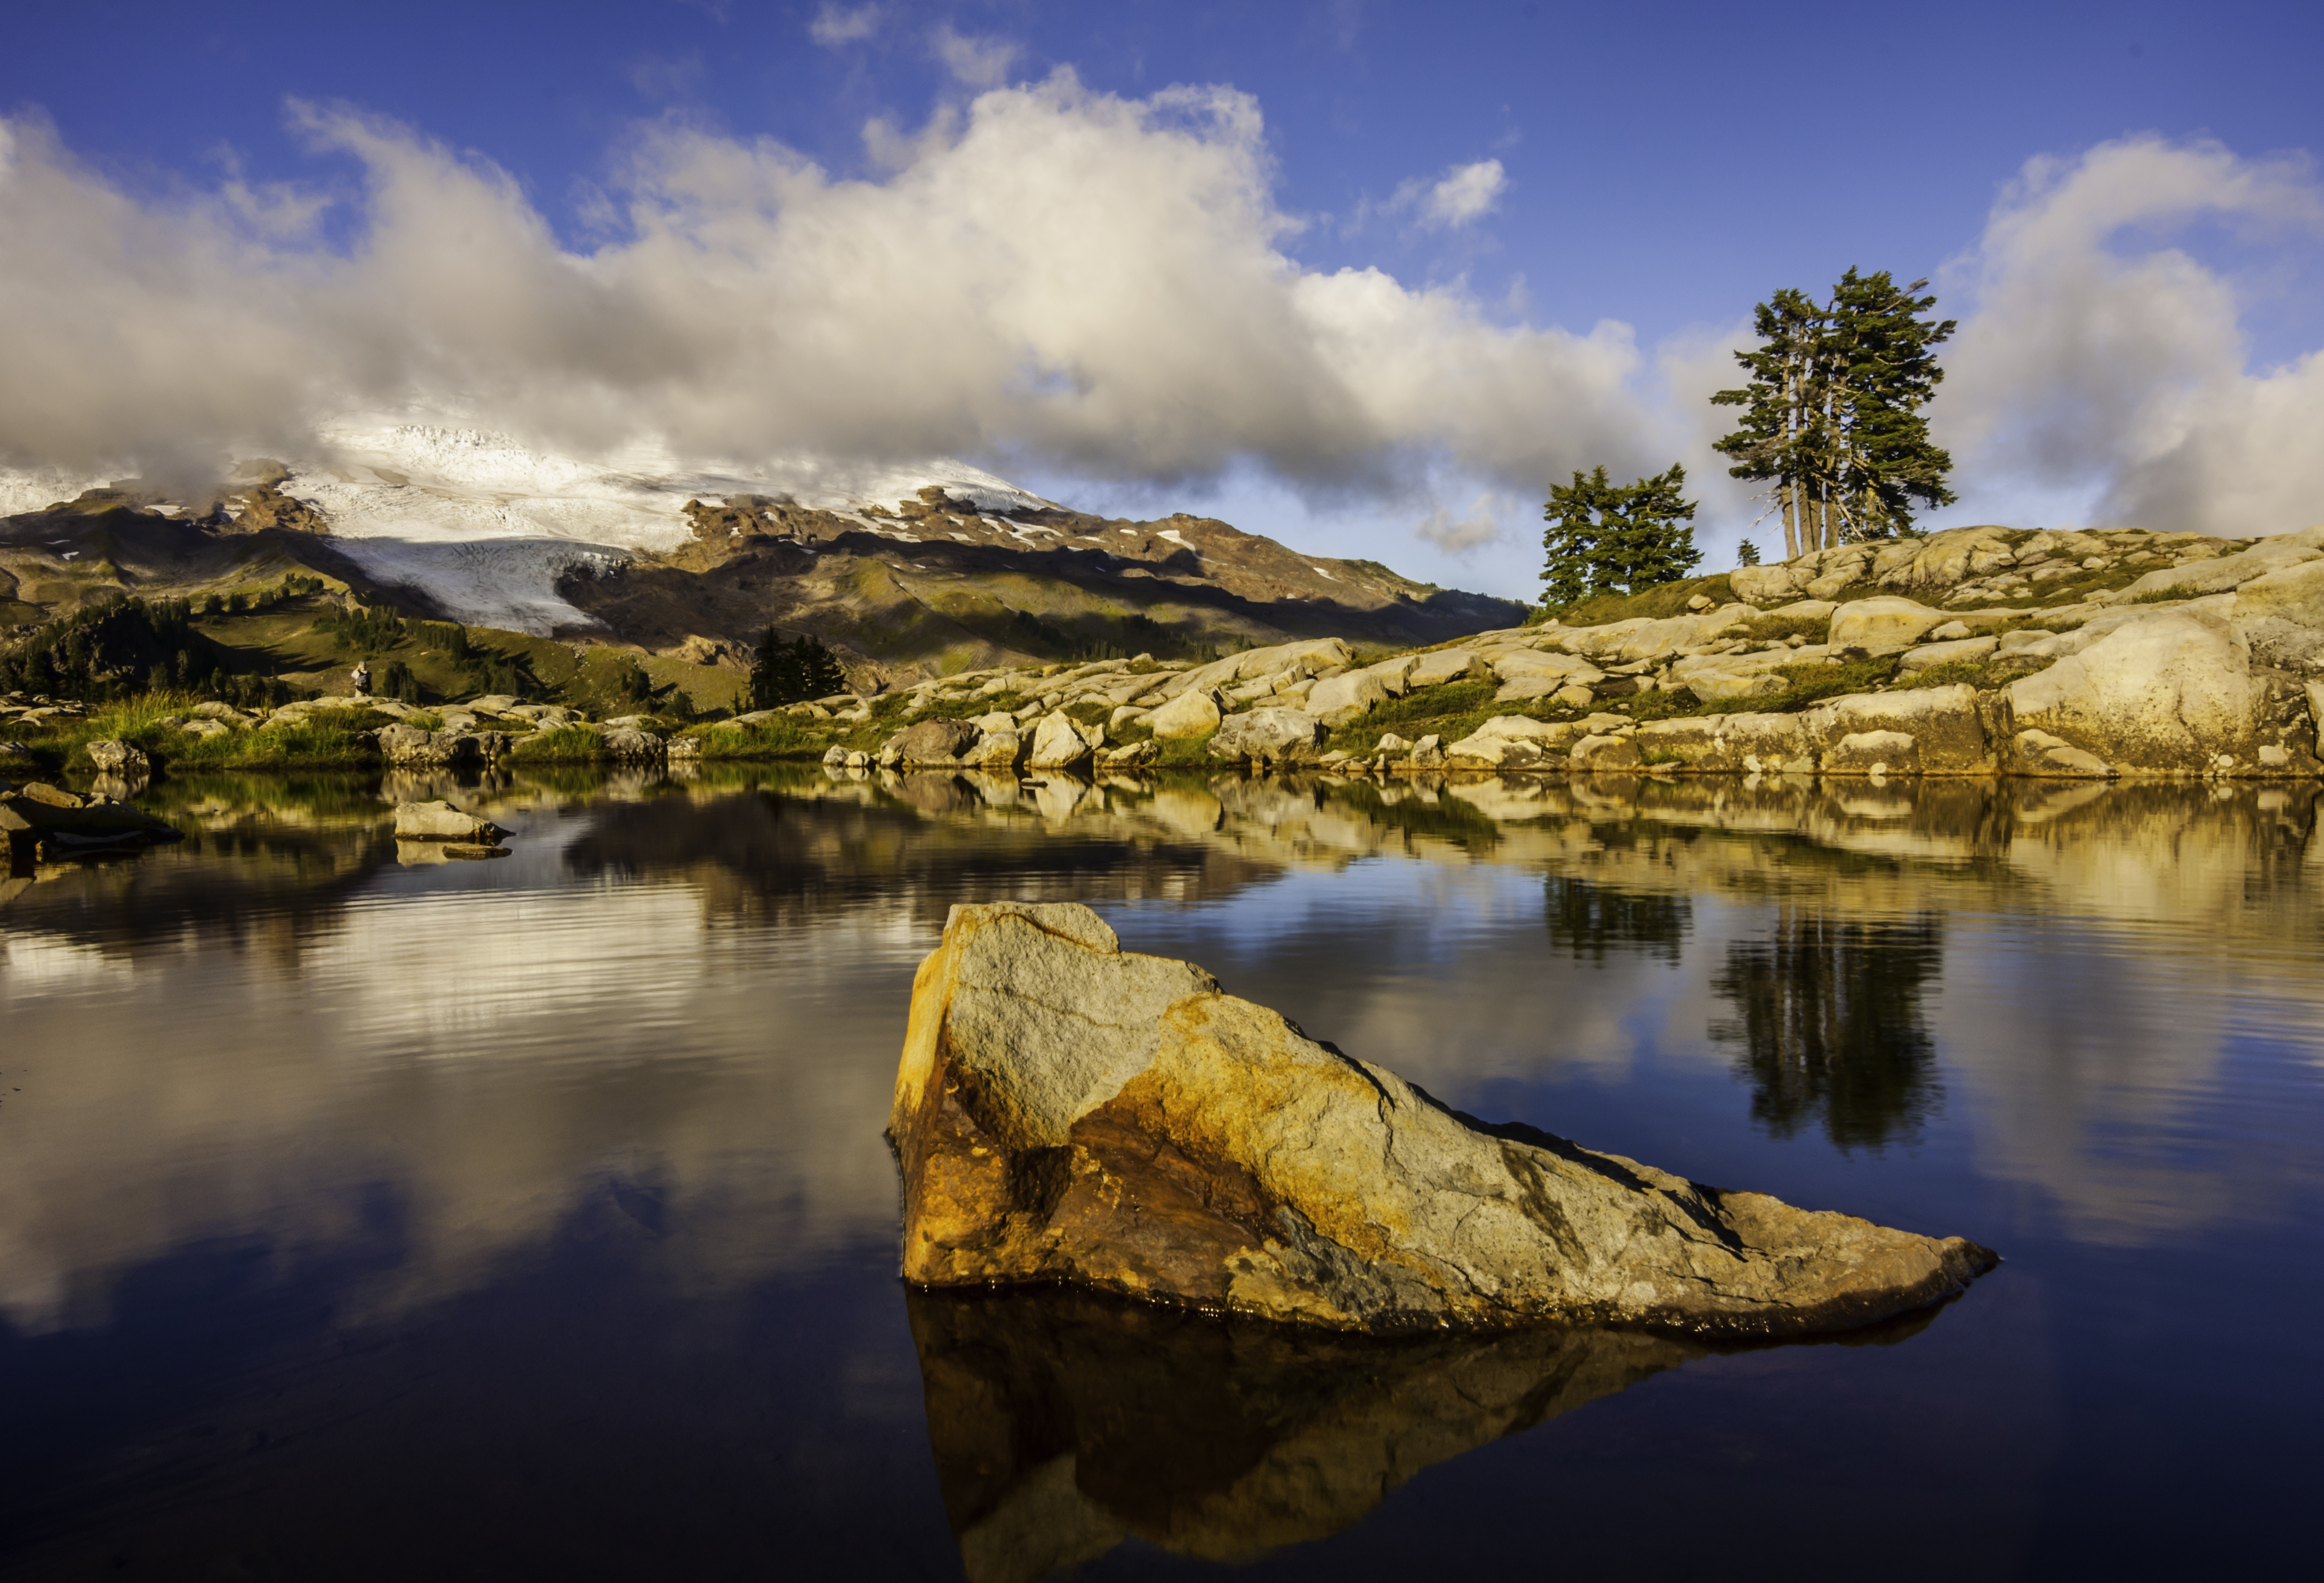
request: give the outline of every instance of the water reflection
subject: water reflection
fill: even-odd
[[[849,1280],[846,1325],[887,1311],[894,1352],[829,1364],[877,1395],[920,1367],[947,1511],[979,1575],[1021,1575],[1132,1539],[1191,1556],[1245,1556],[1333,1532],[1425,1467],[1595,1400],[1589,1423],[1738,1365],[1707,1358],[1671,1375],[1667,1343],[1544,1337],[1388,1354],[1044,1305],[905,1309],[892,1281],[896,1178],[881,1137],[909,975],[954,902],[1007,896],[1094,903],[1135,947],[1194,957],[1246,994],[1480,1116],[1525,1120],[1698,1176],[2006,1245],[2013,1264],[1958,1317],[1995,1313],[2055,1248],[2107,1252],[2214,1316],[2242,1270],[2238,1311],[2287,1327],[2310,1309],[2266,1284],[2310,1268],[2324,1026],[2324,863],[2313,788],[1654,780],[1342,782],[1329,777],[1010,779],[714,765],[697,772],[158,780],[137,794],[189,834],[133,861],[28,865],[0,897],[0,1390],[86,1348],[85,1383],[138,1377],[105,1338],[326,1310],[332,1337],[429,1333],[448,1358],[544,1264],[576,1272],[514,1328],[586,1327],[625,1302],[641,1337],[682,1308],[719,1337],[687,1340],[649,1390],[678,1443],[776,1330],[839,1346],[816,1293]],[[147,1450],[234,1415],[186,1404],[237,1389],[240,1352],[185,1350],[188,1386],[152,1402],[125,1388],[77,1443],[88,1489],[118,1491]],[[444,796],[511,830],[509,859],[403,868],[390,833],[394,800]],[[310,1401],[364,1404],[410,1385],[395,1372],[315,1361]],[[502,1460],[545,1453],[521,1427],[571,1419],[546,1374],[501,1427]],[[864,1453],[845,1497],[876,1528],[886,1467]],[[56,1493],[23,1440],[11,1474],[29,1499]],[[72,1393],[19,1394],[43,1422],[76,1422]],[[639,1258],[567,1261],[576,1228]],[[861,1433],[837,1406],[797,1444]],[[770,1385],[752,1409],[772,1421],[803,1409]],[[576,1380],[602,1365],[569,1330]],[[1747,1392],[1736,1422],[1779,1418]],[[1770,1466],[1802,1453],[1770,1428]],[[2181,1330],[2174,1357],[2217,1347]],[[2091,1397],[2140,1397],[2113,1376]]]
[[[1553,950],[1569,953],[1574,961],[1604,962],[1609,951],[1633,953],[1676,966],[1692,921],[1692,907],[1686,898],[1618,889],[1571,876],[1551,874],[1545,880],[1545,920]]]
[[[1842,1150],[1909,1140],[1941,1099],[1933,1042],[1924,1021],[1923,996],[1941,972],[1941,934],[1933,918],[1867,924],[1786,907],[1767,937],[1733,943],[1712,988],[1733,1004],[1734,1017],[1712,1025],[1713,1039],[1742,1049],[1738,1070],[1752,1084],[1752,1117],[1781,1138],[1814,1119]]]
[[[1236,1564],[1336,1533],[1358,1522],[1418,1473],[1497,1440],[1525,1432],[1719,1348],[1692,1340],[1616,1330],[1545,1327],[1507,1333],[1382,1340],[1225,1320],[1045,1288],[995,1293],[909,1293],[907,1300],[927,1397],[928,1434],[969,1583],[1027,1583],[1093,1561],[1133,1536],[1179,1555]],[[1846,1339],[1846,1345],[1893,1345],[1926,1329],[1933,1310]]]

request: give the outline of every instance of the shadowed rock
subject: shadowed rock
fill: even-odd
[[[1309,1039],[1277,1013],[1228,995],[1198,966],[1121,952],[1111,930],[1085,907],[1000,903],[954,908],[941,945],[919,968],[890,1125],[905,1178],[904,1276],[932,1287],[1061,1281],[1143,1297],[1354,1330],[1592,1319],[1736,1337],[1794,1335],[1859,1326],[1948,1296],[1996,1262],[1977,1245],[1885,1229],[1843,1214],[1802,1210],[1761,1194],[1712,1189],[1521,1126],[1489,1127],[1448,1109],[1395,1074]]]

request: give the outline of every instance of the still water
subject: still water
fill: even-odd
[[[158,782],[141,797],[190,833],[181,846],[0,879],[0,1570],[14,1575],[318,1578],[1187,1576],[1385,1578],[1468,1569],[1755,1578],[2121,1575],[2297,1561],[2324,1439],[2324,855],[2313,789],[1611,781],[1376,788],[1312,780],[1084,784],[844,779],[785,768],[674,781],[578,773],[469,787],[321,778]],[[1708,1182],[1991,1245],[2006,1264],[1951,1304],[1840,1342],[1727,1349],[1604,1331],[1367,1344],[1047,1295],[925,1298],[895,1280],[898,1182],[881,1135],[912,971],[955,902],[1006,897],[1088,902],[1136,949],[1196,960],[1243,996],[1489,1119],[1517,1119]],[[388,804],[447,791],[512,831],[509,859],[430,864],[391,839]]]

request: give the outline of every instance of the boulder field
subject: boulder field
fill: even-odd
[[[1319,765],[1349,773],[1657,770],[1681,773],[2313,778],[2324,775],[2317,738],[2324,710],[2324,527],[2236,548],[2187,535],[2020,533],[1972,528],[1879,546],[1853,546],[1727,575],[1725,603],[1701,595],[1682,613],[1571,626],[1555,621],[1479,634],[1451,646],[1366,661],[1336,638],[1276,645],[1198,666],[1119,660],[954,676],[910,689],[901,719],[942,710],[896,732],[875,752],[834,754],[834,767],[1125,769],[1154,761],[1172,742],[1199,743],[1211,760],[1251,765]],[[1467,688],[1458,739],[1364,731],[1368,717],[1425,718],[1434,689]],[[1863,691],[1840,692],[1819,676],[1877,676]],[[2025,604],[2044,586],[2067,589],[2065,603]],[[2062,577],[2116,581],[2075,597]],[[1464,705],[1489,684],[1489,714]],[[1006,700],[1008,712],[973,713],[982,699]]]
[[[1079,905],[1001,903],[953,908],[940,946],[918,969],[890,1123],[904,1184],[903,1276],[932,1289],[1054,1283],[1336,1330],[1378,1332],[1570,1321],[1625,1323],[1700,1336],[1778,1337],[1851,1329],[1942,1300],[1995,1265],[1995,1255],[1960,1238],[1935,1238],[1698,1183],[1520,1125],[1490,1126],[1449,1109],[1394,1073],[1311,1039],[1275,1011],[1233,997],[1194,964],[1122,952],[1110,926]]]

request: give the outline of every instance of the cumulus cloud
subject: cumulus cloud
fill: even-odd
[[[2311,353],[2276,368],[2251,371],[2241,295],[2227,274],[2163,240],[2200,225],[2224,223],[2258,244],[2324,231],[2324,194],[2303,161],[2245,159],[2213,143],[2176,143],[2152,136],[2107,143],[2073,160],[2032,161],[1995,207],[1978,245],[1947,269],[1944,283],[1972,305],[1946,358],[1950,378],[1932,414],[1940,437],[1953,446],[1963,476],[1990,492],[2011,483],[2086,497],[2098,520],[2240,535],[2282,532],[2324,520],[2324,354]]]
[[[999,37],[961,35],[947,23],[940,25],[931,35],[931,48],[948,71],[964,85],[980,89],[996,87],[1005,81],[1019,50],[1018,43]]]
[[[0,445],[14,461],[133,465],[155,456],[294,445],[311,422],[340,411],[444,402],[526,439],[593,456],[650,441],[691,458],[977,456],[1091,478],[1180,483],[1249,465],[1304,486],[1405,493],[1440,475],[1529,490],[1565,465],[1634,462],[1646,419],[1629,385],[1641,363],[1626,326],[1577,332],[1502,322],[1458,285],[1411,287],[1376,269],[1306,270],[1283,250],[1297,224],[1276,207],[1259,106],[1228,88],[1176,87],[1140,100],[1093,93],[1063,70],[1042,83],[994,90],[891,151],[897,168],[876,180],[838,179],[785,147],[661,124],[638,133],[607,189],[617,239],[585,252],[567,247],[508,174],[392,123],[340,109],[294,112],[316,148],[354,155],[364,175],[337,248],[306,197],[225,188],[156,202],[129,196],[85,167],[37,124],[6,122],[0,153],[0,334],[13,362],[0,391]]]
[[[827,3],[821,6],[809,25],[809,35],[815,42],[826,48],[838,48],[867,39],[876,31],[881,19],[881,7],[874,3],[852,7]]]
[[[1488,492],[1478,494],[1465,517],[1456,517],[1452,508],[1439,507],[1414,529],[1417,538],[1452,556],[1465,556],[1499,541],[1504,538],[1503,516],[1517,508],[1517,502],[1507,496]]]

